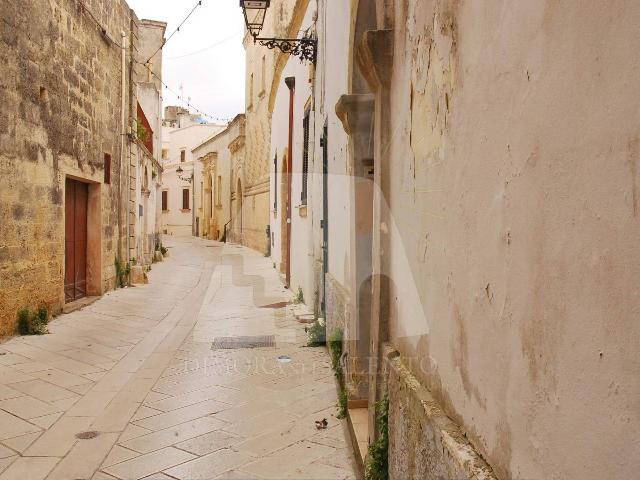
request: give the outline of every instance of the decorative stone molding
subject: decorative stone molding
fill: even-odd
[[[390,88],[393,63],[393,30],[371,30],[364,33],[362,42],[356,50],[356,60],[362,74],[373,92],[381,88]]]

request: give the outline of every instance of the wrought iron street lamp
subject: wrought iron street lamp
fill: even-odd
[[[243,10],[246,26],[250,33],[255,39],[260,33],[263,27],[265,18],[266,12],[270,5],[270,0],[240,0],[240,5]]]
[[[178,166],[177,170],[176,168],[176,173],[177,173],[180,180],[185,181],[189,183],[192,183],[194,179],[194,175],[192,171],[189,177],[183,177],[182,175],[184,171],[181,166]]]
[[[291,54],[298,57],[303,61],[307,61],[315,63],[316,59],[317,45],[317,41],[312,34],[308,34],[299,39],[264,38],[259,36],[263,28],[266,12],[270,5],[270,0],[240,0],[240,6],[243,10],[246,26],[254,41],[270,49],[278,48],[284,53]]]

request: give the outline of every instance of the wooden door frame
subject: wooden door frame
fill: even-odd
[[[72,174],[68,174],[63,177],[62,188],[64,189],[63,196],[66,200],[66,180],[68,179],[88,184],[87,214],[87,238],[86,267],[86,296],[98,296],[104,294],[103,280],[102,218],[102,201],[101,190],[102,184],[98,182]],[[65,274],[63,270],[61,289],[61,298],[65,304],[64,283]],[[63,243],[65,240],[65,221],[63,220],[62,224],[63,234],[62,233]],[[63,206],[63,216],[66,215],[66,203]],[[65,263],[63,259],[63,268]]]

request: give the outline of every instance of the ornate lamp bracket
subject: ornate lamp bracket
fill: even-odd
[[[255,41],[259,42],[259,44],[270,49],[278,49],[284,53],[293,55],[299,57],[304,62],[310,62],[315,64],[317,53],[317,39],[310,35],[308,35],[300,39],[287,39],[254,37]]]

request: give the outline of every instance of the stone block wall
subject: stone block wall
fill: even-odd
[[[72,0],[33,0],[20,2],[1,0],[2,24],[0,36],[0,105],[0,248],[0,337],[14,332],[16,311],[26,305],[48,305],[53,312],[59,311],[64,303],[64,190],[66,177],[71,176],[98,186],[101,206],[99,234],[101,257],[101,289],[108,289],[114,284],[114,262],[119,240],[121,117],[121,49],[111,41],[121,42],[121,31],[131,32],[131,11],[124,1],[96,0],[85,3]],[[104,154],[111,155],[111,185],[104,184]]]
[[[414,479],[433,480],[497,480],[491,469],[470,444],[457,425],[444,414],[439,405],[430,394],[408,370],[396,354],[387,359],[386,369],[388,377],[389,417],[389,458],[393,460],[389,464],[389,479],[394,480]]]

